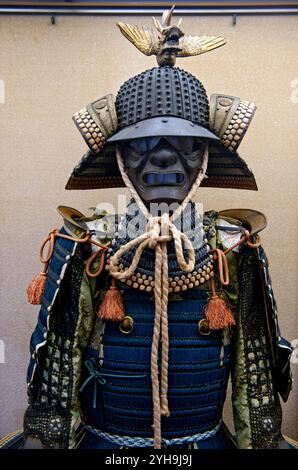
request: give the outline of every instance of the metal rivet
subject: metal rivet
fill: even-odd
[[[200,334],[205,336],[210,334],[211,332],[210,327],[209,329],[209,324],[207,320],[207,319],[203,318],[205,319],[201,319],[198,323],[198,327],[199,331]]]
[[[133,318],[129,316],[125,316],[119,326],[119,330],[123,333],[125,334],[129,334],[132,330],[133,328],[134,322]]]

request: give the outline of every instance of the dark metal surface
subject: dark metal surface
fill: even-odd
[[[208,98],[203,84],[195,77],[186,71],[179,68],[174,68],[167,66],[162,67],[155,67],[130,78],[119,89],[116,99],[116,110],[118,118],[118,133],[122,129],[126,127],[152,117],[161,116],[165,118],[168,116],[174,116],[188,120],[193,124],[197,124],[209,129],[209,107]],[[165,128],[170,125],[169,121],[163,124],[161,121],[163,131],[166,132]],[[180,132],[178,128],[175,132]],[[195,135],[189,133],[186,135]],[[135,133],[138,134],[137,128]],[[156,135],[161,135],[160,132]]]
[[[108,142],[115,142],[147,137],[158,136],[195,137],[214,140],[220,140],[217,136],[207,129],[185,119],[172,116],[164,116],[162,117],[153,117],[124,128],[108,139]]]

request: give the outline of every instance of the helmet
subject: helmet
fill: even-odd
[[[206,177],[200,186],[225,187],[244,189],[258,189],[253,174],[248,168],[244,160],[238,155],[237,150],[253,117],[256,108],[254,104],[236,97],[219,94],[212,95],[209,102],[204,86],[195,76],[184,70],[173,66],[173,54],[187,54],[182,50],[195,51],[194,38],[190,37],[191,45],[185,37],[183,48],[173,44],[173,37],[168,44],[165,40],[159,50],[156,45],[156,52],[160,66],[145,71],[129,79],[120,87],[115,102],[112,95],[106,95],[92,103],[74,115],[73,119],[90,149],[74,169],[65,189],[90,189],[125,186],[118,168],[115,152],[116,142],[146,137],[165,136],[190,136],[208,140],[209,144],[209,159]],[[197,38],[197,49],[202,53],[224,44],[223,37]],[[131,26],[121,24],[121,31],[144,53],[144,41],[148,39],[148,30],[140,43],[136,43],[136,30],[130,36]],[[167,63],[170,50],[171,66]],[[166,27],[167,35],[172,30]],[[198,52],[187,52],[190,56]],[[137,32],[139,36],[142,31],[138,28]],[[168,55],[164,56],[165,50]]]

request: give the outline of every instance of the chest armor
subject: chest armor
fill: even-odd
[[[126,288],[123,294],[126,315],[132,319],[127,322],[129,327],[124,329],[117,322],[104,322],[97,320],[92,338],[86,353],[82,379],[81,398],[83,418],[87,424],[106,432],[130,436],[152,437],[152,399],[151,376],[151,348],[154,319],[154,301],[151,295],[131,288]],[[220,422],[225,397],[229,373],[230,353],[230,345],[223,331],[212,332],[207,335],[205,330],[199,331],[199,322],[204,318],[203,309],[207,302],[207,292],[202,289],[195,289],[190,292],[183,293],[178,300],[169,300],[168,309],[169,337],[169,367],[168,371],[169,389],[168,393],[170,417],[162,417],[162,433],[165,438],[171,438],[199,433],[212,429]]]

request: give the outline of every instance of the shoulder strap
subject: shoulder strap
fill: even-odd
[[[220,217],[227,220],[231,219],[235,219],[239,221],[250,231],[251,235],[253,235],[261,231],[266,228],[267,224],[267,220],[264,214],[258,211],[250,209],[229,209],[218,212]]]

